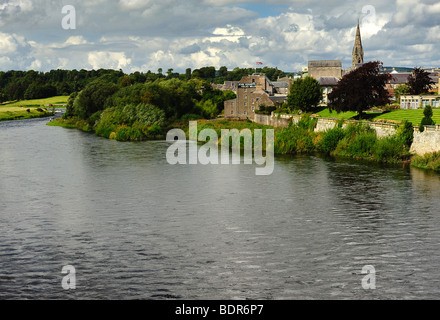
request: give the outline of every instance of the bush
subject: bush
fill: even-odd
[[[374,148],[374,154],[376,159],[380,162],[397,162],[401,160],[409,157],[409,153],[407,148],[397,136],[393,136],[395,137],[390,137],[379,139],[377,141]]]
[[[182,116],[181,120],[186,121],[194,120],[198,120],[203,119],[203,117],[199,115],[193,114],[186,114]]]
[[[410,148],[413,142],[414,138],[414,131],[413,124],[406,120],[402,122],[402,123],[397,129],[396,135],[400,142],[404,144],[407,148]]]
[[[350,154],[357,156],[368,156],[372,155],[377,138],[375,133],[365,132],[367,133],[363,133],[359,134],[352,140],[347,149]]]
[[[427,105],[424,110],[424,118],[423,118],[419,127],[419,131],[422,132],[424,132],[424,127],[427,126],[431,125],[435,125],[435,123],[432,118],[433,114],[432,107],[429,105]]]
[[[412,163],[411,161],[412,166],[423,169],[429,169],[437,171],[440,171],[440,152],[435,152],[433,153],[426,154],[423,156],[414,156],[412,159]]]
[[[163,132],[162,128],[156,125],[153,125],[152,127],[147,130],[147,136],[152,138],[157,137],[163,134]]]
[[[87,120],[88,125],[93,128],[99,121],[101,119],[102,111],[99,111],[90,116]]]
[[[292,127],[285,128],[277,132],[275,142],[275,152],[281,154],[309,153],[313,152],[315,151],[314,138],[316,135],[315,133],[303,128],[296,126],[290,126]]]
[[[318,122],[318,119],[315,118],[311,118],[310,115],[306,114],[307,115],[302,116],[299,121],[297,125],[299,127],[306,130],[313,131],[314,131]]]
[[[343,129],[339,128],[334,128],[324,132],[322,139],[320,143],[319,150],[323,152],[329,153],[333,152],[336,148],[339,142],[345,137],[345,133]]]

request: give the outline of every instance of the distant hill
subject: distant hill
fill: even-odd
[[[383,71],[387,71],[392,72],[395,68],[395,72],[396,71],[400,73],[411,73],[413,69],[414,68],[402,67],[395,67],[385,66],[384,68],[383,66]]]

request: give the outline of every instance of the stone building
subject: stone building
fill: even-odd
[[[322,77],[335,77],[339,79],[342,77],[342,60],[320,60],[316,61],[308,61],[308,76],[315,78],[317,80]]]
[[[240,81],[237,87],[237,95],[236,99],[225,101],[224,106],[225,106],[224,113],[225,118],[254,119],[255,111],[259,110],[260,105],[271,106],[276,106],[281,105],[286,102],[289,89],[289,82],[272,82],[267,78],[265,74],[259,74],[257,73],[252,75],[243,77]]]
[[[323,90],[323,97],[321,103],[321,105],[327,105],[329,101],[328,96],[338,84],[340,80],[339,78],[333,77],[319,77],[318,81],[320,85]]]
[[[404,96],[400,96],[400,108],[403,109],[413,109],[424,108],[428,105],[429,105],[436,108],[440,107],[440,95],[408,95]]]

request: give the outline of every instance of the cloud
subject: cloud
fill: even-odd
[[[121,69],[125,68],[130,65],[131,59],[127,58],[124,52],[90,52],[88,55],[88,62],[93,69],[101,69],[99,68],[108,69]]]
[[[289,72],[299,70],[310,59],[341,59],[346,67],[350,66],[357,21],[360,20],[366,60],[380,60],[389,65],[440,65],[438,53],[440,36],[438,18],[440,2],[432,0],[397,0],[393,2],[370,0],[368,7],[364,1],[328,0],[324,2],[316,0],[253,0],[160,0],[93,0],[89,1],[69,0],[7,0],[0,3],[0,70],[34,68],[42,71],[59,68],[77,69],[86,68],[121,68],[127,72],[172,68],[181,73],[187,68],[197,68],[208,65],[233,67],[254,67],[257,60]],[[62,7],[67,4],[75,6],[77,17],[77,30],[65,30],[61,27]]]

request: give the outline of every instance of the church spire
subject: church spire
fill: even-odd
[[[358,20],[356,36],[355,42],[353,50],[353,54],[352,65],[353,69],[355,68],[356,64],[360,64],[364,63],[364,53],[363,49],[362,44],[360,29],[359,20]]]

